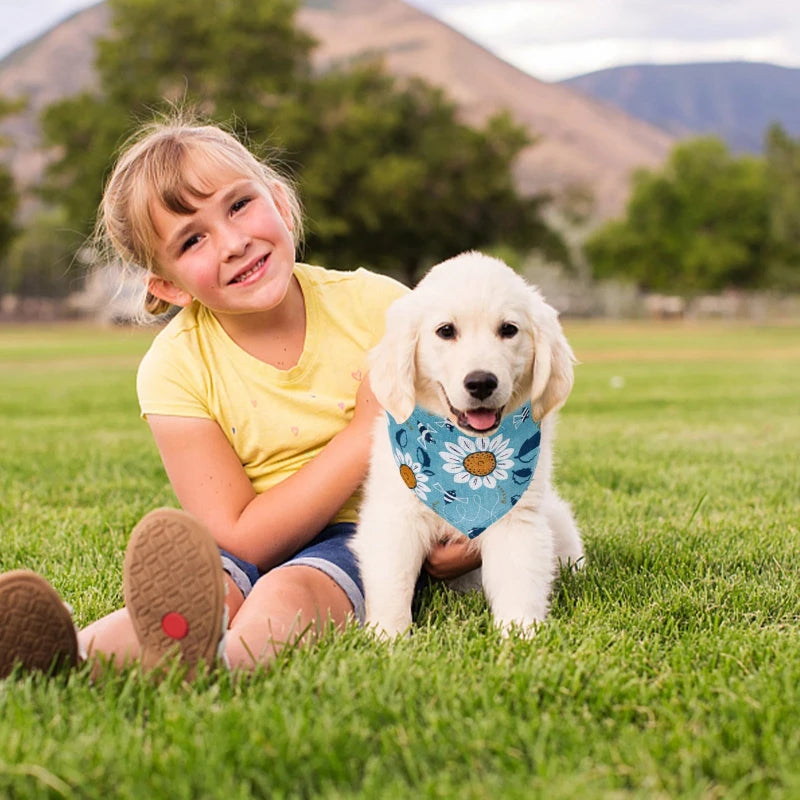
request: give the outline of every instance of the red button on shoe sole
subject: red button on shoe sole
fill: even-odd
[[[189,626],[188,622],[184,616],[177,612],[169,612],[163,616],[161,623],[162,630],[168,636],[173,639],[179,640],[185,638],[189,630]]]

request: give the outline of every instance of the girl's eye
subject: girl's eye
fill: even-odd
[[[445,340],[450,340],[456,338],[457,332],[455,326],[451,323],[446,323],[439,326],[436,330],[436,336]]]
[[[191,236],[185,240],[181,247],[181,253],[185,252],[196,244],[200,239],[199,235],[196,234]]]
[[[509,338],[513,338],[518,332],[518,327],[512,323],[506,322],[501,325],[498,331],[499,336],[505,339]]]
[[[251,201],[251,197],[244,197],[234,202],[231,208],[231,212],[235,213],[241,210]]]

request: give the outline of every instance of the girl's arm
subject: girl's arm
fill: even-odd
[[[219,546],[265,570],[284,561],[327,525],[339,509],[364,480],[368,466],[373,419],[380,409],[365,379],[359,390],[353,419],[318,455],[290,477],[263,493],[256,494],[235,452],[216,422],[204,419],[148,414],[148,422],[172,486],[182,507],[207,525]]]

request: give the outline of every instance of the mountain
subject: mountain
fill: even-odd
[[[0,96],[11,98],[25,97],[28,105],[24,111],[0,122],[0,134],[5,140],[0,151],[0,158],[9,164],[19,185],[24,189],[36,182],[46,163],[47,156],[41,149],[37,121],[39,113],[49,103],[94,86],[92,41],[108,28],[108,14],[105,6],[99,5],[77,13],[41,36],[17,49],[0,61]]]
[[[298,14],[298,23],[320,42],[313,57],[319,67],[379,54],[391,72],[400,76],[416,75],[444,88],[459,105],[465,120],[477,124],[504,107],[540,141],[522,152],[517,168],[518,185],[525,192],[550,191],[560,197],[575,187],[589,187],[594,194],[598,219],[621,213],[628,194],[630,173],[637,167],[657,168],[665,159],[674,141],[669,134],[566,86],[542,82],[502,61],[451,28],[401,0],[308,0]],[[39,143],[35,117],[46,103],[92,86],[93,39],[109,30],[108,8],[102,3],[76,14],[0,62],[0,96],[30,96],[28,111],[4,122],[0,130],[14,141],[6,156],[22,186],[34,184],[46,160]]]
[[[728,62],[672,65],[633,65],[602,70],[562,81],[560,85],[575,89],[654,125],[679,138],[708,134],[721,136],[736,153],[760,153],[763,148],[764,133],[771,123],[778,122],[793,136],[800,136],[800,69],[760,63]]]

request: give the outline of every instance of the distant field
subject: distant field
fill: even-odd
[[[25,678],[0,684],[0,797],[177,798],[321,797],[326,798],[679,798],[800,797],[800,375],[800,328],[679,324],[565,322],[578,359],[576,386],[559,423],[558,480],[586,535],[587,565],[582,574],[564,577],[555,593],[551,618],[533,641],[501,640],[494,632],[483,600],[434,588],[422,605],[414,635],[389,647],[354,629],[282,660],[272,672],[238,681],[219,673],[186,688],[175,679],[156,687],[134,670],[93,683],[82,669],[65,682]],[[58,326],[0,328],[0,570],[28,567],[47,575],[84,624],[121,605],[121,562],[129,529],[143,512],[175,501],[135,401],[135,369],[153,331]]]

